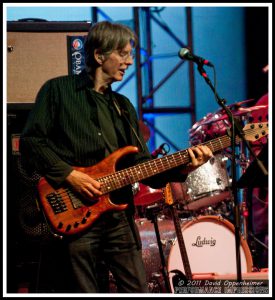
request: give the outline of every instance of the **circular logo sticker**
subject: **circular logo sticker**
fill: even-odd
[[[80,39],[77,39],[73,40],[73,41],[72,45],[75,50],[79,50],[83,47],[83,43]]]

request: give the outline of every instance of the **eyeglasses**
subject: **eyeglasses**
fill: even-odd
[[[129,58],[133,59],[135,58],[135,54],[133,50],[130,52],[121,51],[115,50],[116,52],[120,57],[123,61],[127,61]]]

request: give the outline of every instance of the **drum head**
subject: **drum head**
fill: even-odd
[[[197,273],[236,274],[237,270],[234,227],[233,224],[228,221],[217,216],[202,216],[186,223],[182,227],[182,232],[192,274]],[[172,246],[168,260],[168,268],[170,279],[171,281],[174,274],[170,271],[176,270],[180,270],[184,275],[185,273],[177,239],[173,246]],[[241,269],[243,273],[251,272],[252,268],[252,257],[248,246],[245,240],[241,236],[241,249],[240,253],[241,259]]]

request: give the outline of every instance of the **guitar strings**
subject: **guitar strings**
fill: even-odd
[[[105,192],[109,192],[117,189],[129,184],[137,182],[141,179],[145,179],[161,172],[189,162],[190,158],[187,150],[183,150],[173,154],[159,158],[122,170],[116,172],[100,178],[96,179],[103,183],[103,185],[107,183],[106,190]],[[230,146],[230,137],[226,135],[215,139],[201,144],[206,145],[210,147],[213,152]],[[254,127],[246,130],[246,135],[249,134],[257,133],[258,129],[257,131]],[[236,142],[239,142],[241,138],[237,136],[236,138]],[[136,170],[138,167],[139,171]]]

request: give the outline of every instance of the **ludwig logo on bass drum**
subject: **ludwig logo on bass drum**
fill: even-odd
[[[215,246],[216,244],[216,240],[211,237],[210,239],[206,239],[206,238],[205,236],[202,240],[202,237],[201,236],[197,236],[196,241],[195,243],[192,243],[192,246],[201,247],[205,246],[203,245]]]

